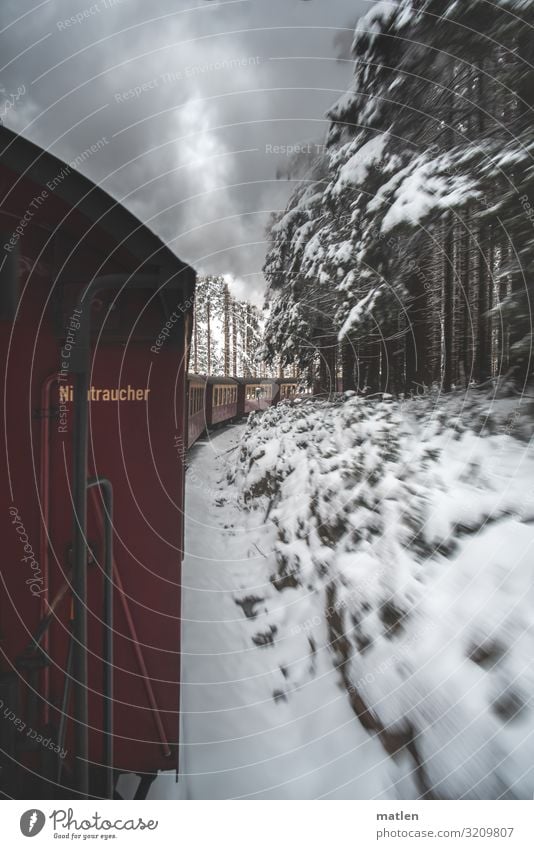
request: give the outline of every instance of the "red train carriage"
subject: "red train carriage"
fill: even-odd
[[[206,429],[206,378],[199,375],[188,375],[187,383],[188,399],[188,439],[187,446],[189,449]]]
[[[194,292],[194,271],[177,259],[149,229],[101,190],[60,161],[6,129],[0,127],[1,255],[0,278],[0,342],[2,350],[5,422],[1,505],[3,558],[0,606],[0,793],[17,798],[112,796],[117,775],[127,771],[142,775],[141,795],[156,771],[178,766],[180,651],[180,569],[183,547],[183,524],[186,357]]]
[[[285,400],[293,398],[297,396],[299,388],[299,383],[297,379],[293,378],[247,378],[242,379],[244,402],[244,413],[264,410],[271,406],[276,405],[281,400]]]
[[[244,413],[247,414],[254,411],[262,411],[268,408],[273,403],[273,399],[276,395],[278,390],[277,384],[275,380],[268,378],[248,378],[243,378],[244,394]]]
[[[206,377],[206,422],[208,427],[230,421],[238,416],[238,383],[234,378],[215,376]]]
[[[280,401],[286,400],[287,401],[294,399],[299,395],[299,380],[293,378],[278,379],[279,390],[277,400]]]

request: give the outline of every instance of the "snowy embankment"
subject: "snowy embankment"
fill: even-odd
[[[239,490],[226,479],[234,476],[245,425],[214,431],[209,440],[201,440],[188,455],[186,494],[186,553],[183,570],[182,711],[180,778],[176,784],[174,772],[159,775],[150,792],[150,798],[229,799],[315,798],[324,795],[342,798],[391,797],[400,772],[385,758],[381,747],[357,722],[342,690],[328,650],[318,648],[310,658],[306,638],[300,635],[283,644],[269,638],[281,616],[291,616],[293,609],[286,593],[279,593],[270,581],[275,529],[258,514],[242,509]],[[286,666],[290,684],[300,680],[303,686],[287,701],[281,692],[285,682]]]
[[[258,679],[257,699],[265,698],[266,685],[271,687],[274,704],[296,718],[293,707],[305,695],[309,709],[304,736],[315,743],[320,735],[313,719],[322,699],[339,707],[339,694],[351,708],[352,722],[331,730],[336,747],[348,753],[335,779],[321,780],[320,758],[309,762],[316,774],[315,795],[406,798],[533,798],[534,710],[533,548],[534,544],[534,448],[514,435],[527,426],[516,401],[484,399],[475,391],[467,395],[399,402],[348,397],[336,402],[305,402],[276,408],[250,419],[235,472],[227,474],[241,497],[248,535],[264,534],[264,558],[249,589],[237,598],[255,630],[251,640],[268,656],[269,678]],[[355,741],[355,727],[365,735]]]

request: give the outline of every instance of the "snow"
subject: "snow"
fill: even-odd
[[[347,187],[361,184],[367,177],[370,170],[380,162],[387,140],[387,134],[383,133],[375,136],[356,150],[340,170],[339,175],[334,185],[333,190],[334,195],[338,195]]]
[[[533,595],[534,499],[534,451],[531,421],[519,400],[473,391],[442,398],[435,392],[414,400],[364,399],[350,392],[331,401],[305,400],[251,415],[246,425],[234,425],[197,444],[188,457],[186,557],[184,561],[182,751],[179,783],[171,773],[158,776],[150,797],[201,799],[254,798],[416,799],[422,796],[441,798],[532,798],[534,778],[532,759],[534,663]]]
[[[320,597],[318,623],[328,622],[332,661],[362,723],[383,744],[385,753],[398,748],[410,762],[411,798],[427,794],[441,798],[533,798],[534,769],[524,751],[533,745],[534,715],[531,695],[534,683],[533,581],[534,511],[533,499],[534,447],[513,437],[517,402],[488,400],[476,393],[441,404],[434,398],[398,403],[390,400],[371,402],[352,396],[336,403],[312,402],[269,412],[249,428],[241,471],[243,492],[262,492],[261,481],[271,481],[264,498],[273,501],[270,516],[277,528],[274,564],[279,576],[292,576],[293,633],[299,630],[295,592],[304,599]],[[313,634],[309,615],[299,628]],[[274,443],[278,451],[260,452]],[[247,458],[262,455],[250,465]]]
[[[376,299],[379,293],[379,289],[374,288],[353,306],[346,320],[340,329],[338,337],[340,341],[368,314],[372,312]]]
[[[375,36],[386,27],[395,14],[398,4],[392,0],[379,0],[379,2],[374,3],[367,13],[360,17],[356,26],[354,44],[364,35],[373,40]]]
[[[231,798],[358,798],[365,796],[388,798],[397,782],[410,785],[410,779],[404,776],[405,766],[385,763],[381,746],[358,726],[342,691],[329,656],[325,624],[312,626],[316,649],[311,651],[308,632],[292,633],[295,622],[321,619],[320,599],[287,589],[282,595],[272,586],[266,566],[273,543],[274,526],[263,521],[264,513],[248,515],[238,503],[238,490],[225,478],[235,467],[238,445],[245,426],[234,426],[197,445],[191,454],[188,474],[186,554],[183,577],[183,696],[182,759],[180,779],[176,784],[174,773],[160,775],[151,789],[150,798],[224,799]],[[279,452],[271,445],[257,463],[275,463]],[[258,635],[271,634],[275,628],[273,645],[259,646],[253,642]]]
[[[447,156],[439,157],[428,161],[424,155],[418,157],[405,168],[400,170],[386,183],[382,186],[368,206],[369,211],[381,210],[387,203],[387,210],[382,220],[381,231],[386,233],[402,223],[417,225],[421,222],[433,211],[445,211],[456,207],[480,196],[475,181],[462,174],[451,174],[451,164]]]

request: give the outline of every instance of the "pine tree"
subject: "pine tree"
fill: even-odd
[[[403,0],[377,4],[359,21],[354,42],[355,75],[352,88],[331,109],[326,155],[316,159],[309,174],[296,185],[284,214],[270,224],[270,247],[265,266],[270,312],[264,356],[273,363],[279,353],[283,362],[316,368],[317,387],[323,390],[337,370],[338,343],[345,385],[365,391],[415,391],[435,380],[447,390],[459,383],[484,382],[510,367],[522,382],[532,373],[530,307],[534,266],[534,169],[531,164],[534,75],[533,6],[528,0],[461,0]]]

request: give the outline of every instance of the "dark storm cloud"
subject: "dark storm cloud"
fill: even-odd
[[[351,62],[339,62],[340,49],[345,57],[354,20],[371,6],[369,0],[235,0],[226,3],[202,0],[96,0],[92,2],[65,0],[3,0],[0,13],[0,83],[6,91],[26,90],[4,121],[69,162],[91,145],[103,140],[96,155],[85,158],[81,170],[121,200],[168,242],[178,254],[203,271],[234,274],[238,293],[259,296],[263,288],[261,267],[265,251],[264,229],[270,210],[284,206],[291,184],[275,179],[286,158],[280,146],[321,142],[326,129],[324,112],[346,88],[351,78]]]

